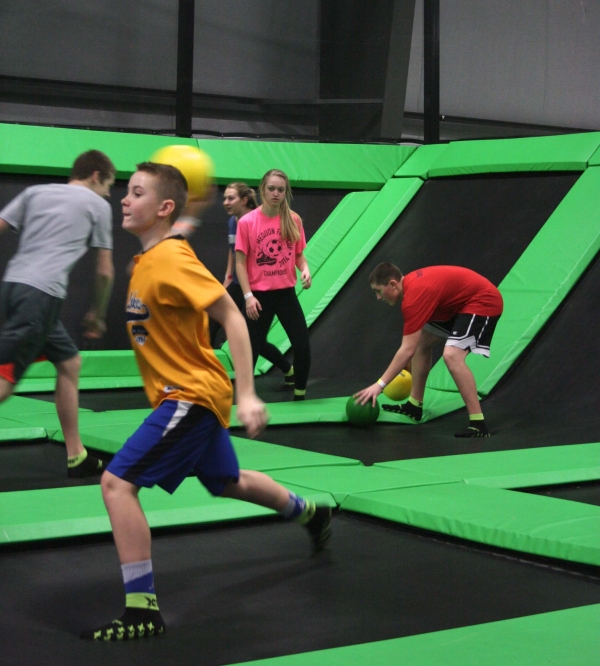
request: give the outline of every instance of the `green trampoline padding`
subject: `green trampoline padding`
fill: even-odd
[[[104,131],[78,130],[6,124],[0,124],[0,143],[3,149],[0,159],[0,171],[12,173],[32,173],[68,176],[73,161],[78,154],[93,147],[107,153],[116,165],[118,178],[127,178],[135,169],[135,164],[149,159],[154,152],[164,146],[176,143],[196,145],[209,153],[214,162],[217,183],[224,184],[239,179],[255,185],[269,168],[280,168],[287,172],[294,186],[351,189],[379,189],[415,150],[414,146],[300,143],[211,139],[203,140]]]
[[[27,441],[39,439],[44,439],[48,436],[46,429],[42,427],[30,426],[18,420],[11,419],[0,417],[0,442]]]
[[[600,604],[476,625],[400,638],[247,662],[236,666],[360,666],[371,664],[379,666],[396,666],[403,664],[414,666],[541,666],[564,666],[571,663],[580,666],[597,666],[599,653],[598,630],[600,623]]]
[[[97,534],[109,533],[111,529],[99,485],[3,493],[0,511],[0,540],[3,544]],[[214,497],[194,478],[187,478],[172,496],[157,487],[140,491],[141,502],[151,527],[155,528],[221,522],[273,515],[273,511],[250,503]],[[333,500],[327,494],[315,493],[311,499],[334,506]]]
[[[0,417],[18,419],[22,416],[41,414],[54,414],[56,410],[53,402],[22,397],[13,395],[4,402],[0,404]],[[80,411],[90,411],[80,409]]]
[[[590,158],[588,162],[588,166],[600,166],[600,148],[598,148],[593,154]]]
[[[294,484],[309,491],[317,491],[326,492],[332,495],[338,505],[342,504],[349,494],[418,486],[434,485],[447,482],[445,478],[428,473],[379,468],[374,466],[367,467],[361,465],[353,467],[343,466],[331,467],[287,468],[280,471],[274,471],[272,477],[284,485]]]
[[[467,484],[478,485],[508,489],[590,481],[600,479],[600,443],[590,443],[548,447],[445,456],[378,463],[374,466],[442,476],[455,481],[461,481]]]
[[[250,469],[270,473],[276,470],[287,469],[306,468],[313,469],[323,467],[332,470],[337,467],[346,470],[350,467],[361,467],[361,462],[355,459],[303,450],[243,438],[231,437],[238,457],[239,464],[242,469]]]
[[[494,488],[456,483],[449,483],[418,487],[351,494],[341,503],[341,508],[497,547],[592,565],[600,565],[600,507]]]
[[[428,145],[420,146],[404,163],[394,174],[395,177],[419,177],[425,180],[428,176],[428,170],[434,164],[438,158],[446,149],[449,144],[432,144]]]
[[[423,180],[416,178],[390,179],[333,250],[316,275],[311,288],[300,293],[299,298],[308,326],[318,318],[395,221],[423,184]],[[269,340],[283,352],[289,349],[289,341],[281,325],[277,322],[269,332]]]
[[[577,134],[541,137],[476,141],[460,141],[450,143],[446,148],[428,168],[427,177],[442,177],[484,173],[547,171],[583,171],[588,166],[588,162],[600,145],[600,132],[590,132]]]
[[[474,373],[480,394],[484,396],[488,394],[538,333],[578,280],[600,249],[600,208],[597,204],[597,193],[600,189],[600,169],[592,166],[583,173],[499,286],[504,299],[504,312],[497,327],[489,359],[471,353],[468,358],[468,364]],[[425,420],[434,418],[462,406],[456,387],[442,361],[438,361],[430,375],[427,385]],[[577,234],[572,233],[574,223],[577,227]],[[439,392],[432,395],[431,388]]]

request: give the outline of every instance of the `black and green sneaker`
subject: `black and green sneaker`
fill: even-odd
[[[310,535],[313,546],[313,556],[323,551],[331,536],[331,508],[326,506],[317,506],[311,501],[307,501],[306,507],[304,511],[297,520],[306,528]]]
[[[292,367],[291,373],[289,374],[284,374],[284,379],[283,388],[287,390],[288,389],[294,389],[295,385],[295,374]]]
[[[82,639],[100,642],[132,640],[162,635],[166,630],[166,625],[159,611],[127,607],[123,616],[96,629],[84,631],[79,635]]]
[[[471,438],[490,437],[491,435],[484,421],[478,420],[480,421],[470,421],[468,426],[465,431],[455,433],[455,437],[460,438]]]
[[[81,478],[99,475],[104,471],[104,461],[88,453],[85,459],[79,465],[68,467],[68,478]]]
[[[391,412],[403,415],[417,422],[419,422],[422,418],[423,412],[423,408],[408,401],[400,405],[383,404],[382,407],[385,411]]]

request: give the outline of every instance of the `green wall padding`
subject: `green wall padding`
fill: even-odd
[[[6,442],[45,439],[47,436],[46,428],[27,425],[18,420],[0,417],[0,442]]]
[[[600,443],[591,443],[501,451],[444,456],[376,463],[377,467],[390,468],[441,476],[453,480],[475,485],[482,485],[507,489],[590,481],[600,479]]]
[[[591,565],[600,565],[600,507],[580,503],[500,489],[459,483],[442,484],[348,495],[341,508],[492,546]]]
[[[454,176],[481,173],[521,172],[538,171],[582,171],[588,166],[588,161],[600,145],[600,132],[590,132],[577,134],[541,137],[475,141],[460,141],[450,143],[429,168],[427,173],[428,177]]]
[[[246,141],[215,139],[185,139],[174,137],[101,131],[63,129],[22,125],[0,124],[0,171],[12,173],[32,173],[67,176],[74,158],[83,151],[93,148],[106,152],[116,165],[118,178],[127,178],[135,169],[135,164],[148,159],[158,148],[176,143],[197,145],[210,154],[215,164],[216,180],[220,185],[239,179],[255,185],[270,168],[280,168],[289,174],[293,186],[350,189],[379,189],[415,150],[414,146],[334,144]]]
[[[416,178],[407,178],[388,181],[322,265],[313,282],[311,289],[300,292],[299,299],[309,326],[317,319],[395,221],[423,184],[423,180]],[[271,329],[269,340],[284,352],[290,348],[289,341],[279,323]]]
[[[428,176],[429,169],[446,149],[449,144],[432,144],[428,145],[420,146],[404,163],[394,174],[395,177],[419,177],[425,180]]]
[[[590,158],[588,162],[588,166],[600,166],[600,148],[598,148]]]
[[[598,627],[600,623],[600,604],[535,615],[388,640],[246,662],[243,666],[364,666],[368,664],[379,666],[396,666],[400,665],[421,666],[541,666],[563,666],[570,664],[581,666],[598,666]]]

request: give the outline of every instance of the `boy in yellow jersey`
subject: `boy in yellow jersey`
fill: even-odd
[[[162,634],[166,627],[159,610],[153,582],[150,530],[138,498],[140,488],[158,485],[172,494],[187,476],[194,473],[211,494],[253,502],[279,511],[287,518],[296,520],[307,527],[316,553],[323,549],[330,535],[331,510],[296,496],[264,474],[240,469],[227,431],[233,395],[232,384],[209,343],[208,315],[219,322],[227,334],[236,372],[237,417],[252,438],[260,433],[268,421],[265,407],[254,392],[251,344],[243,316],[220,282],[199,262],[185,238],[171,235],[172,222],[177,219],[188,198],[185,178],[173,167],[147,162],[139,165],[129,181],[128,192],[123,201],[123,228],[140,238],[143,252],[135,258],[126,307],[128,329],[148,397],[154,410],[109,464],[101,480],[103,498],[108,511],[123,575],[126,595],[126,611],[120,618],[82,634],[82,638],[100,641],[133,639]]]

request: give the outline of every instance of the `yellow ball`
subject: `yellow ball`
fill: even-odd
[[[400,401],[409,397],[412,389],[412,376],[407,370],[403,370],[400,374],[395,377],[392,381],[387,384],[383,390],[384,395],[390,399],[396,401]]]
[[[170,145],[156,151],[151,158],[152,162],[174,166],[181,171],[187,181],[188,189],[188,195],[190,199],[201,199],[205,198],[213,182],[214,170],[214,165],[208,154],[193,145]]]

